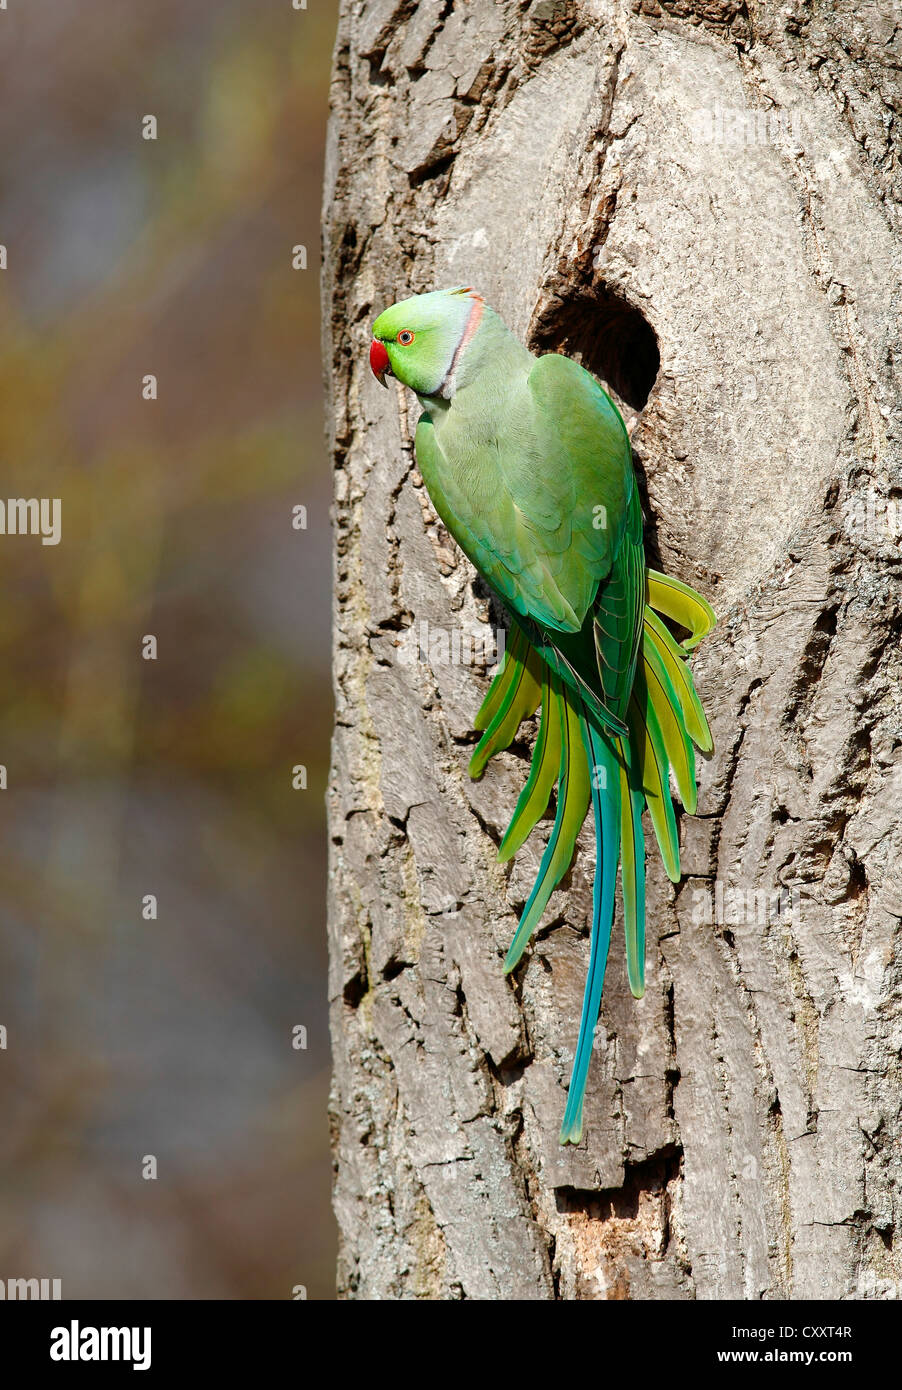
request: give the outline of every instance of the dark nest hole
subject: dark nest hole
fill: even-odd
[[[644,408],[660,367],[660,356],[655,332],[639,309],[609,288],[602,286],[588,296],[557,303],[535,328],[533,347],[538,352],[559,351],[577,360],[588,370],[608,385],[625,404],[638,412]]]

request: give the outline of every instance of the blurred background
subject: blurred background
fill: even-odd
[[[290,1298],[297,1284],[313,1299],[333,1296],[335,1239],[328,1187],[324,796],[330,737],[328,468],[323,441],[318,292],[322,158],[336,5],[320,0],[297,12],[287,0],[12,0],[0,17],[0,333],[0,495],[61,499],[62,543],[47,547],[35,536],[0,535],[0,854],[0,1260],[0,1278],[61,1278],[63,1298]],[[144,635],[157,637],[157,660],[141,659]],[[293,269],[292,247],[307,245],[307,270]],[[292,789],[294,765],[307,766],[307,790]],[[144,116],[157,118],[157,140],[142,139]],[[144,399],[144,377],[157,377],[157,400]],[[307,507],[307,530],[292,528],[297,505]],[[307,1028],[307,1049],[291,1046],[295,1026]],[[146,1155],[156,1157],[158,1178],[144,1178]],[[145,896],[157,896],[157,918],[146,917]]]

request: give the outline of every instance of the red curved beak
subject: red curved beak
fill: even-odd
[[[390,369],[389,356],[383,343],[375,339],[371,343],[369,358],[372,371],[381,385],[386,386],[385,375]]]

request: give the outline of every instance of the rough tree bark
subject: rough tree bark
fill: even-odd
[[[902,740],[900,733],[898,250],[900,27],[886,3],[716,0],[351,1],[340,6],[324,225],[324,317],[336,486],[336,674],[330,939],[335,1078],[333,1106],[341,1296],[352,1298],[787,1298],[879,1296],[899,1289],[900,987]],[[710,597],[721,621],[694,664],[717,744],[701,771],[700,816],[681,820],[685,880],[674,889],[649,849],[649,992],[639,1005],[630,999],[616,931],[590,1081],[583,1147],[561,1152],[557,1140],[585,973],[593,852],[588,833],[524,968],[506,981],[500,963],[542,849],[532,842],[511,872],[494,854],[524,778],[531,730],[474,785],[465,774],[487,671],[475,665],[398,660],[405,627],[469,630],[491,616],[485,592],[432,513],[412,460],[413,397],[381,391],[367,367],[371,315],[408,292],[473,283],[532,348],[576,354],[624,401],[645,496],[649,555]]]

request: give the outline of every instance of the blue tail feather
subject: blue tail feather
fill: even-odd
[[[593,917],[591,933],[590,958],[575,1058],[559,1142],[579,1144],[582,1134],[582,1115],[587,1076],[593,1048],[594,1032],[599,1012],[612,927],[616,879],[620,848],[621,811],[620,767],[610,740],[594,728],[583,707],[580,721],[591,773],[591,790],[595,826],[597,859],[593,890]]]

